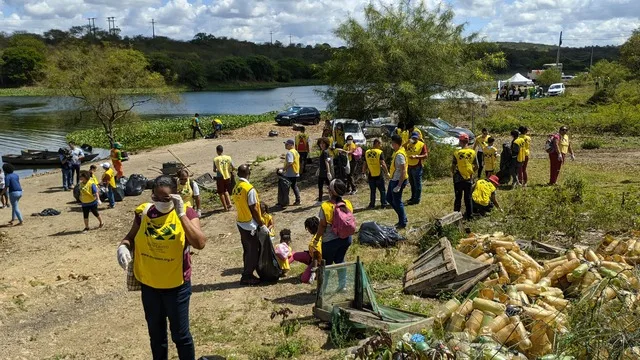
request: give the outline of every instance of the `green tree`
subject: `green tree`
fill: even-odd
[[[40,39],[32,35],[26,34],[19,34],[11,37],[8,46],[3,52],[2,56],[3,64],[3,73],[9,81],[9,83],[20,86],[27,85],[33,85],[43,78],[46,59],[46,47]]]
[[[80,110],[91,112],[104,129],[105,134],[112,145],[115,141],[114,130],[115,124],[128,120],[135,107],[155,99],[175,100],[162,75],[149,70],[149,64],[143,53],[136,50],[120,48],[113,46],[95,46],[81,47],[76,46],[59,49],[52,54],[48,66],[46,83],[49,88],[57,91],[62,95],[70,96],[78,101]]]
[[[636,76],[640,76],[640,29],[636,29],[633,33],[629,39],[624,43],[620,49],[620,62],[629,68]]]
[[[379,9],[372,5],[365,7],[364,24],[351,17],[335,30],[335,35],[346,44],[344,48],[334,50],[332,58],[324,67],[324,78],[331,87],[325,94],[333,109],[346,116],[361,116],[380,107],[398,111],[401,117],[426,115],[431,109],[429,96],[445,89],[466,87],[492,80],[488,72],[494,67],[504,66],[505,62],[501,53],[483,53],[479,55],[469,47],[476,36],[463,36],[464,25],[453,25],[454,14],[451,10],[440,7],[431,12],[422,0],[414,6],[404,2]]]
[[[560,83],[562,80],[562,74],[560,70],[556,68],[551,68],[546,70],[541,74],[537,77],[536,82],[539,85],[546,87],[556,83]]]
[[[246,59],[247,64],[251,70],[256,80],[261,81],[271,81],[275,78],[276,72],[276,65],[272,60],[265,56],[258,55],[256,56],[251,56]]]
[[[607,60],[600,60],[591,68],[591,76],[603,86],[607,88],[615,89],[615,87],[628,78],[631,74],[629,69],[617,62],[611,62]]]

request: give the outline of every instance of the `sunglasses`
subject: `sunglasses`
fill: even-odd
[[[165,203],[170,202],[172,201],[171,197],[168,196],[164,198],[160,198],[155,195],[152,195],[151,197],[152,201],[157,202],[161,202]]]

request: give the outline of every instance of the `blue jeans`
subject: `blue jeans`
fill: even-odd
[[[110,187],[112,186],[107,186],[108,190],[107,192],[107,196],[110,208],[115,206],[115,201],[114,188]]]
[[[396,193],[392,190],[397,187],[400,182],[397,180],[391,180],[389,183],[387,193],[387,202],[390,203],[394,210],[398,216],[398,226],[406,226],[407,222],[407,219],[402,198],[403,191],[407,184],[407,180],[404,180],[401,185],[400,191]]]
[[[326,261],[326,265],[339,264],[344,263],[345,257],[349,247],[352,243],[352,238],[351,236],[346,239],[336,239],[326,242],[322,242],[322,258]],[[339,288],[341,289],[346,286],[346,275],[347,277],[346,269],[338,269]]]
[[[18,206],[19,201],[22,196],[22,191],[12,191],[14,192],[9,192],[9,200],[11,205],[12,211],[12,221],[16,220],[16,218],[19,222],[23,222],[23,218]]]
[[[193,340],[189,328],[189,304],[191,293],[191,286],[190,282],[186,282],[177,288],[169,289],[156,289],[142,284],[141,297],[145,314],[149,334],[153,360],[168,360],[167,317],[169,320],[169,324],[172,340],[176,346],[179,360],[195,360],[195,350]]]
[[[414,204],[419,204],[421,200],[422,184],[423,166],[416,166],[416,167],[408,169],[408,173],[411,191],[411,197],[409,201]]]
[[[73,170],[70,166],[69,168],[62,168],[62,185],[65,190],[73,189]]]
[[[381,205],[386,207],[387,203],[386,196],[384,179],[381,175],[377,177],[369,177],[368,182],[370,190],[370,198],[369,207],[374,207],[376,200],[376,190],[378,190],[380,194]]]
[[[71,167],[71,177],[70,182],[73,183],[73,175],[75,174],[76,179],[76,183],[77,185],[80,181],[79,178],[80,174],[80,170],[81,164],[79,163],[77,164],[73,164]],[[72,186],[69,188],[73,188],[73,186]]]

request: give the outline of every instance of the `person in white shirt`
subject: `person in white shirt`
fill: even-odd
[[[80,168],[82,160],[85,156],[85,155],[82,149],[76,146],[74,142],[69,142],[69,146],[71,153],[71,166],[72,170],[71,177],[72,175],[71,181],[73,181],[73,175],[75,172],[76,178],[76,186],[80,181]]]

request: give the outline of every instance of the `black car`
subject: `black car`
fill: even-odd
[[[295,123],[318,124],[320,121],[321,116],[319,111],[313,107],[307,107],[293,106],[285,111],[280,113],[275,117],[275,121],[280,125],[291,125]]]

